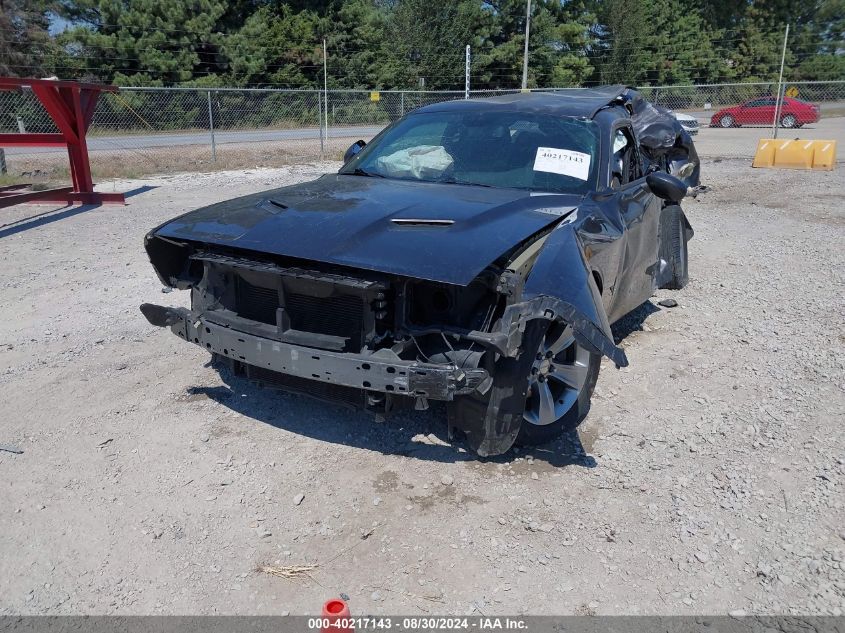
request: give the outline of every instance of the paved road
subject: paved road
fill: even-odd
[[[708,125],[713,115],[721,110],[732,106],[723,106],[705,110],[686,110],[682,109],[677,111],[693,116],[703,125]],[[841,101],[835,101],[831,102],[823,102],[818,104],[822,113],[828,112],[822,117],[832,117],[831,113],[835,110],[833,114],[837,114],[845,107],[845,103]],[[765,124],[761,124],[761,127],[765,127]]]
[[[99,136],[92,136],[88,138],[89,151],[124,149],[129,148],[136,149],[200,145],[210,145],[210,132],[187,132],[168,134]],[[319,128],[300,128],[298,129],[215,132],[215,143],[220,144],[251,143],[266,141],[309,140],[319,143]],[[329,131],[329,139],[354,137],[368,139],[378,133],[384,126],[375,125],[367,126],[331,127]],[[5,148],[6,155],[46,153],[64,153],[66,149],[51,147],[41,148],[19,147]]]

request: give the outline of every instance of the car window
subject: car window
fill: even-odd
[[[616,130],[613,135],[611,175],[611,187],[617,187],[641,178],[641,166],[633,134],[629,127],[623,127]]]
[[[763,98],[754,100],[747,103],[745,107],[757,107],[775,105],[775,100],[771,97],[767,98]]]
[[[398,179],[525,189],[535,191],[584,193],[595,188],[598,171],[598,125],[585,119],[519,111],[472,110],[412,113],[389,128],[341,169],[340,173],[363,173]]]
[[[389,142],[385,144],[384,151],[390,153],[409,148],[420,146],[436,146],[441,145],[443,136],[447,122],[440,120],[431,120],[409,129],[406,134],[394,137]]]

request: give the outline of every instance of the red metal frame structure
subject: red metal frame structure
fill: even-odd
[[[20,192],[18,188],[3,188],[0,192],[0,208],[24,202],[37,203],[53,203],[58,202],[92,204],[106,203],[125,204],[124,193],[99,193],[94,190],[85,136],[93,116],[100,92],[118,92],[117,86],[42,79],[0,77],[0,90],[22,90],[29,87],[50,116],[60,133],[0,133],[0,147],[67,147],[73,186],[39,191]]]

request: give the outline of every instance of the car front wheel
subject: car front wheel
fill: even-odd
[[[601,359],[600,355],[591,353],[576,342],[571,326],[557,321],[546,330],[539,344],[531,365],[522,424],[516,440],[517,444],[526,445],[544,444],[577,427],[588,413],[592,394],[597,380]]]
[[[729,114],[725,114],[727,115],[723,115],[719,121],[720,126],[724,128],[730,128],[735,126],[735,120],[733,116]]]
[[[460,397],[448,406],[450,425],[464,431],[469,446],[481,456],[499,455],[510,449],[514,443],[525,445],[543,444],[578,426],[588,413],[592,394],[597,380],[601,358],[600,354],[592,354],[576,342],[570,325],[563,323],[535,320],[528,324],[523,335],[520,355],[516,358],[500,358],[488,367],[493,381],[486,393]]]

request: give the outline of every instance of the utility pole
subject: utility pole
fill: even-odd
[[[212,105],[211,91],[209,90],[207,94],[208,115],[209,119],[210,136],[212,153],[212,158],[213,162],[216,162],[216,146],[214,128],[213,110]]]
[[[471,55],[471,46],[467,44],[466,48],[465,59],[465,99],[470,99],[470,77]]]
[[[527,0],[526,20],[525,31],[524,57],[523,61],[522,88],[523,90],[527,89],[528,67],[528,59],[529,43],[530,27],[531,5],[531,0]]]
[[[328,137],[328,103],[327,80],[327,57],[326,40],[323,39],[324,70],[324,96],[323,103],[325,110],[325,133],[324,137],[327,145]]]
[[[323,115],[322,98],[322,94],[318,87],[316,91],[318,102],[318,125],[319,129],[320,145],[321,148],[320,155],[322,159],[325,150],[324,146],[323,127]]]
[[[776,98],[776,104],[773,122],[773,138],[776,139],[778,131],[778,124],[782,103],[782,83],[785,60],[785,56],[789,31],[789,25],[787,22],[785,32],[780,69],[777,93]]]

